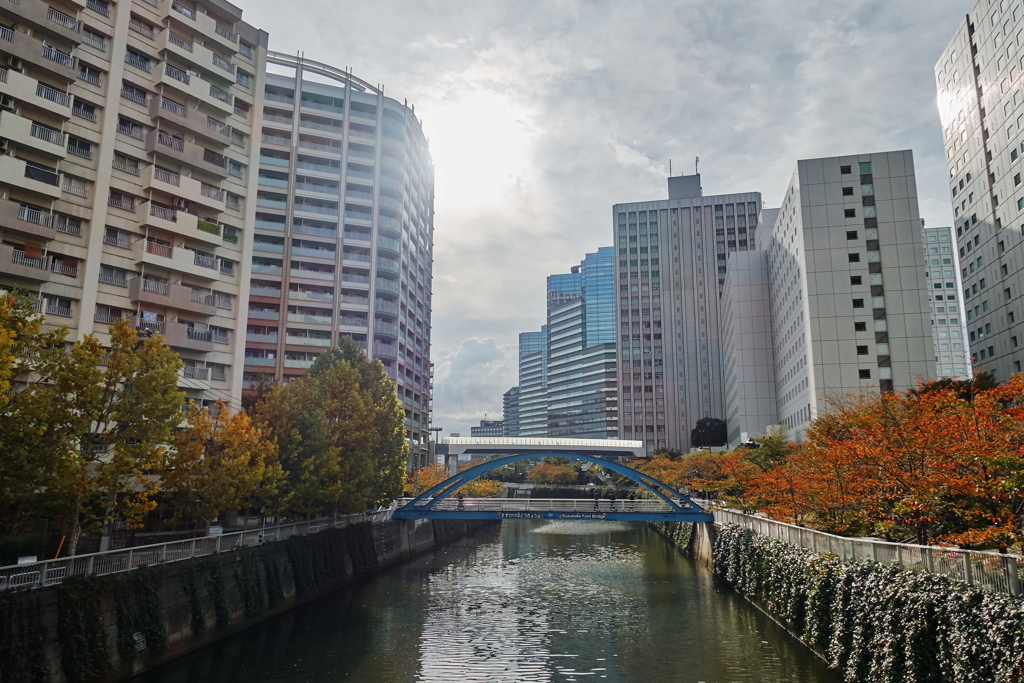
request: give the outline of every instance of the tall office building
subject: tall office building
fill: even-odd
[[[519,385],[509,389],[503,396],[503,407],[502,436],[509,437],[520,437],[519,412]]]
[[[1024,330],[1019,325],[1024,309],[1021,305],[1024,292],[1024,189],[1021,160],[1024,151],[1024,90],[1019,75],[1024,69],[1024,23],[1019,3],[976,0],[935,66],[941,122],[943,129],[959,259],[971,359],[975,370],[992,372],[1000,382],[1020,370],[1024,357]]]
[[[669,199],[614,205],[612,219],[618,254],[615,263],[618,309],[620,392],[620,434],[623,439],[643,440],[649,454],[660,448],[690,449],[690,431],[702,417],[725,419],[720,301],[728,267],[728,254],[753,250],[761,201],[760,193],[752,192],[704,197],[699,175],[668,178]]]
[[[500,437],[504,435],[504,424],[502,420],[487,420],[485,419],[480,421],[480,425],[471,427],[471,437]]]
[[[928,296],[924,273],[919,266],[922,243],[912,152],[899,151],[800,161],[779,210],[763,212],[757,240],[758,254],[731,255],[728,294],[732,333],[727,354],[735,371],[726,390],[729,414],[741,418],[730,430],[730,444],[735,445],[745,433],[752,438],[762,435],[769,424],[782,424],[789,438],[801,440],[810,420],[828,407],[828,399],[850,392],[907,390],[936,377]],[[759,401],[754,407],[745,392],[753,379],[774,377],[775,416],[770,415]],[[768,289],[767,317],[757,310],[766,303],[759,292]],[[757,399],[772,393],[757,385]],[[770,332],[771,354],[762,353]],[[766,357],[771,359],[771,368],[762,367]]]
[[[617,420],[614,312],[614,251],[607,246],[586,256],[579,266],[573,266],[569,273],[555,274],[547,278],[547,324],[538,332],[521,333],[519,339],[519,384],[504,395],[505,436],[559,436],[575,438],[617,438]]]
[[[923,228],[923,253],[933,336],[933,345],[938,378],[966,379],[972,378],[971,365],[967,350],[964,315],[957,271],[958,264],[952,227]]]
[[[283,382],[302,374],[323,350],[344,335],[353,339],[371,357],[380,360],[397,386],[398,397],[406,414],[405,428],[410,447],[410,464],[426,465],[432,393],[430,359],[434,168],[421,124],[410,107],[348,72],[323,64],[273,52],[268,59],[277,72],[266,76],[256,206],[251,289],[249,294],[245,354],[246,381],[254,381],[266,373]]]
[[[236,408],[240,406],[244,338],[237,319],[247,294],[255,212],[256,174],[250,171],[262,97],[267,34],[241,21],[242,10],[222,0],[121,0],[16,0],[0,4],[0,203],[0,287],[28,289],[49,324],[69,326],[72,338],[92,333],[106,343],[110,323],[127,317],[135,328],[159,332],[185,362],[178,382],[189,398],[207,404],[220,397]]]

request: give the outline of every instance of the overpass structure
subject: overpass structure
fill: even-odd
[[[666,484],[618,462],[623,456],[632,459],[644,453],[643,441],[534,438],[452,437],[439,442],[448,447],[449,478],[414,498],[401,500],[393,515],[397,519],[424,519],[581,520],[713,522],[713,516],[683,494]],[[651,496],[639,500],[539,499],[452,498],[459,488],[489,471],[515,462],[543,457],[557,457],[581,460],[604,468],[634,481]],[[461,472],[457,471],[458,457],[464,453],[497,456]]]

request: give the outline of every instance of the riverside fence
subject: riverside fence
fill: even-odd
[[[0,567],[0,590],[21,590],[56,585],[73,576],[98,576],[126,572],[140,567],[164,564],[285,540],[292,537],[317,533],[329,529],[367,522],[384,522],[391,519],[393,507],[373,513],[347,515],[250,529],[243,531],[89,554],[19,565]]]
[[[1017,596],[1021,595],[1021,570],[1024,565],[1024,557],[1013,555],[941,547],[889,542],[867,538],[853,538],[843,537],[762,517],[754,516],[731,510],[712,509],[717,524],[734,524],[762,535],[780,539],[816,552],[831,553],[845,562],[871,560],[885,564],[897,564],[903,569],[929,572],[946,576],[994,592],[1008,593]]]

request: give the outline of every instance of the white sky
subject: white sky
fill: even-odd
[[[553,0],[528,2],[503,0],[386,0],[334,2],[327,0],[237,0],[247,22],[271,32],[270,48],[343,67],[369,82],[383,84],[387,95],[414,103],[429,138],[436,171],[433,357],[435,364],[435,425],[464,433],[484,415],[501,416],[501,394],[516,383],[517,334],[543,324],[545,277],[578,263],[588,251],[612,244],[611,207],[613,203],[665,198],[669,158],[675,173],[691,173],[698,155],[705,194],[760,190],[768,206],[777,206],[799,158],[908,148],[914,150],[922,217],[932,226],[952,224],[934,81],[934,64],[971,5],[966,0],[745,0]]]

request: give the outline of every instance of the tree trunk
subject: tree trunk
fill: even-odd
[[[72,557],[76,555],[78,542],[81,534],[81,527],[76,509],[69,535],[69,546],[67,556]]]

